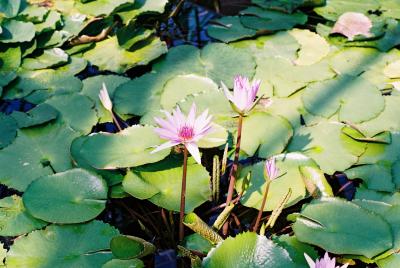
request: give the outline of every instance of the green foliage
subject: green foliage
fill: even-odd
[[[84,222],[93,219],[104,210],[108,190],[106,182],[102,178],[82,169],[72,169],[67,171],[48,176],[40,177],[30,184],[23,195],[24,204],[30,214],[37,218],[54,223],[75,223]]]

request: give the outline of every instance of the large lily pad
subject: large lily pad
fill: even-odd
[[[271,183],[267,198],[266,204],[264,210],[267,211],[271,211],[279,205],[284,195],[288,192],[290,187],[292,190],[292,194],[285,206],[288,207],[293,205],[305,198],[307,195],[305,184],[301,173],[300,172],[299,167],[307,166],[318,170],[318,167],[314,161],[308,157],[298,153],[291,153],[276,156],[277,166],[279,169],[279,177]],[[264,177],[264,168],[265,162],[260,162],[256,164],[245,168],[240,171],[240,175],[236,183],[236,191],[240,193],[244,191],[243,195],[240,201],[245,206],[258,209],[261,205],[262,200],[266,185],[266,181]],[[319,175],[315,177],[315,184],[326,184],[326,180],[321,172]],[[249,172],[251,172],[251,176],[249,181],[245,181]]]
[[[256,30],[247,28],[242,25],[240,21],[240,16],[226,16],[217,20],[212,24],[208,27],[207,31],[209,36],[216,39],[227,43],[248,37],[252,37],[256,34]]]
[[[4,115],[5,114],[0,113],[0,130],[1,128],[0,137],[0,149],[1,149],[9,145],[15,139],[17,132],[18,126],[16,121],[13,117]]]
[[[170,210],[179,211],[180,207],[180,193],[182,178],[182,161],[171,158],[169,158],[158,163],[151,165],[136,168],[129,172],[124,179],[123,184],[124,190],[133,196],[140,199],[147,199],[157,205]],[[186,206],[184,211],[189,212],[209,199],[211,194],[209,184],[210,177],[206,169],[202,166],[198,164],[190,157],[188,164],[187,177]]]
[[[294,224],[293,229],[297,238],[303,242],[319,246],[327,251],[338,254],[347,254],[362,255],[366,257],[371,258],[391,248],[393,244],[391,228],[387,221],[380,216],[350,202],[336,198],[329,198],[321,200],[315,201],[308,205],[304,208]]]
[[[263,112],[256,112],[247,117],[243,121],[243,125],[241,147],[240,147],[247,155],[252,156],[256,154],[262,158],[267,158],[275,154],[281,153],[285,148],[290,139],[293,134],[293,131],[290,124],[282,117],[276,116]],[[269,126],[260,129],[258,128],[261,126]],[[260,131],[253,131],[256,129]]]
[[[75,223],[84,222],[93,219],[104,210],[107,197],[108,188],[106,183],[102,178],[82,169],[74,169],[64,172],[38,178],[27,188],[23,196],[24,204],[29,212],[35,217],[49,222],[58,223]]]
[[[98,66],[102,70],[107,70],[119,73],[124,72],[130,68],[140,65],[145,65],[166,52],[166,44],[158,38],[153,38],[143,47],[135,50],[131,52],[119,46],[116,35],[100,42],[96,43],[96,47],[84,53],[83,57],[89,61],[94,65]]]
[[[346,12],[357,12],[366,14],[370,11],[371,12],[378,10],[380,6],[379,1],[375,0],[356,1],[348,0],[328,0],[325,6],[318,7],[314,8],[314,11],[321,16],[329,20],[334,21],[342,14]]]
[[[303,100],[304,106],[310,113],[328,118],[338,113],[340,120],[355,123],[357,123],[370,120],[379,115],[383,110],[385,106],[384,99],[380,91],[374,85],[359,77],[357,77],[342,75],[330,80],[312,84],[305,89],[303,96]]]
[[[67,95],[57,95],[50,98],[45,102],[53,107],[58,110],[61,116],[61,120],[70,126],[74,130],[83,134],[89,134],[92,128],[98,121],[96,112],[93,108],[95,103],[87,97],[83,95],[79,94],[69,94]],[[76,108],[79,107],[79,109]]]
[[[16,78],[16,71],[20,65],[21,63],[21,51],[19,47],[13,48],[14,47],[10,47],[5,49],[4,48],[0,48],[0,87],[5,86],[14,79]]]
[[[34,230],[40,229],[48,224],[41,220],[34,218],[31,214],[27,212],[22,202],[22,198],[16,195],[15,195],[0,199],[0,236],[16,236],[24,234]]]
[[[325,173],[332,174],[336,171],[343,171],[350,167],[358,161],[358,157],[365,151],[365,144],[357,141],[342,133],[342,129],[345,125],[340,123],[330,122],[320,122],[319,124],[312,126],[299,128],[297,131],[288,147],[288,152],[301,152],[315,160],[320,167]]]
[[[75,7],[82,13],[84,14],[88,14],[94,16],[108,15],[114,11],[117,8],[127,4],[133,4],[134,1],[130,0],[98,0],[94,1],[76,1]]]
[[[165,150],[155,153],[151,153],[155,148],[163,142],[155,132],[153,127],[147,126],[141,126],[137,125],[125,129],[117,134],[105,133],[98,133],[88,137],[79,150],[79,154],[87,163],[96,168],[103,169],[114,169],[122,167],[129,167],[138,166],[159,161],[165,158],[170,152],[169,150]]]
[[[40,176],[52,174],[54,171],[59,172],[64,171],[72,167],[70,156],[70,147],[72,140],[79,135],[68,127],[64,125],[56,124],[51,124],[44,127],[40,127],[28,129],[23,129],[18,131],[17,137],[13,144],[0,151],[0,180],[3,184],[23,192],[31,182]]]
[[[24,22],[13,20],[7,20],[1,24],[2,30],[0,34],[0,43],[9,43],[28,42],[32,40],[34,38],[35,34],[35,29],[34,25],[30,22]]]
[[[210,251],[206,258],[203,261],[203,266],[213,268],[225,268],[232,267],[230,268],[253,267],[271,267],[288,268],[297,267],[290,257],[287,251],[265,237],[252,232],[248,232],[237,235],[235,238],[230,237],[220,243],[217,247]]]
[[[101,267],[103,264],[112,259],[112,254],[110,250],[110,240],[115,236],[119,234],[117,230],[109,225],[99,221],[93,221],[85,224],[67,225],[52,225],[43,230],[35,231],[26,236],[22,236],[16,239],[10,250],[7,254],[6,263],[7,267],[20,267],[45,268],[58,267],[62,268],[77,267]]]
[[[66,54],[62,49],[56,48],[52,48],[54,49],[45,50],[44,49],[43,54],[34,58],[25,58],[22,64],[22,68],[33,70],[49,68],[64,64],[68,62],[68,54]]]

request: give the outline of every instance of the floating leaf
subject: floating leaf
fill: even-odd
[[[351,168],[345,171],[345,173],[349,179],[358,179],[356,178],[362,179],[368,189],[374,190],[381,191],[393,192],[395,189],[395,185],[392,181],[391,167],[380,163],[378,163],[371,165],[364,165]]]
[[[19,130],[16,139],[11,145],[0,151],[0,179],[1,183],[23,192],[31,182],[40,176],[52,174],[53,170],[59,172],[67,170],[72,167],[70,156],[70,146],[72,141],[78,134],[71,129],[63,125],[57,124],[51,124],[44,127],[25,129]]]
[[[293,229],[297,238],[303,242],[319,246],[325,250],[337,254],[347,254],[362,255],[371,258],[391,248],[392,246],[392,235],[390,225],[379,215],[370,212],[353,203],[337,198],[328,198],[314,201],[305,207],[293,225]]]
[[[32,40],[34,38],[35,34],[35,28],[33,24],[29,22],[24,22],[13,20],[6,20],[1,24],[2,30],[0,34],[0,43],[9,43],[28,42]]]
[[[58,111],[56,109],[49,105],[45,103],[41,104],[40,104],[32,109],[25,113],[17,111],[14,111],[11,115],[16,121],[19,128],[23,128],[28,127],[39,125],[50,121],[56,119],[58,115]]]
[[[66,95],[57,95],[50,98],[45,102],[58,110],[61,116],[61,120],[70,126],[74,130],[83,134],[89,134],[92,128],[96,124],[98,120],[95,112],[93,108],[94,102],[87,97],[83,95],[79,94],[70,94]],[[79,106],[79,110],[75,108]]]
[[[357,162],[358,158],[365,151],[365,144],[357,141],[342,133],[343,124],[330,122],[320,122],[319,124],[312,126],[299,128],[288,147],[288,152],[301,152],[315,160],[324,173],[332,174],[336,171],[343,171],[350,167]]]
[[[64,172],[38,178],[28,186],[23,196],[24,204],[29,212],[35,217],[53,223],[75,223],[84,222],[93,219],[105,209],[105,204],[107,197],[108,188],[106,183],[102,178],[82,169],[72,169]]]
[[[241,22],[245,27],[257,30],[261,30],[274,31],[290,29],[299,24],[300,25],[305,24],[307,20],[307,15],[301,12],[296,12],[292,14],[288,14],[277,11],[270,10],[266,10],[258,7],[250,7],[240,12],[241,14],[246,15],[241,17]]]
[[[70,267],[101,267],[103,264],[112,259],[112,255],[109,246],[111,238],[118,235],[118,231],[109,225],[99,221],[93,221],[85,224],[65,225],[51,225],[45,229],[32,232],[26,236],[22,236],[16,239],[10,250],[7,254],[6,263],[7,267],[30,267],[34,268],[55,267],[65,268]],[[97,239],[93,240],[94,236]]]
[[[347,12],[358,12],[366,14],[370,11],[371,12],[375,11],[379,9],[380,5],[379,1],[375,0],[354,1],[352,0],[328,0],[325,6],[317,7],[313,10],[319,15],[327,19],[332,21],[336,21],[339,17],[341,15]]]
[[[203,267],[217,267],[221,268],[228,267],[236,268],[243,267],[269,267],[286,268],[297,267],[290,257],[287,251],[274,243],[265,237],[252,232],[238,234],[235,238],[230,237],[225,240],[215,248],[211,250],[207,256],[203,261]]]
[[[281,153],[285,148],[290,139],[293,134],[293,131],[289,123],[283,118],[262,112],[255,112],[244,118],[243,122],[242,139],[240,148],[249,156],[257,155],[262,158],[267,158],[275,154]],[[261,125],[268,125],[268,128],[263,128],[258,131],[253,131]]]
[[[21,63],[21,51],[19,47],[13,48],[14,47],[10,47],[5,49],[1,48],[0,49],[0,87],[8,85],[10,82],[16,78],[16,71],[20,65]]]
[[[22,198],[16,195],[11,196],[0,199],[0,235],[5,236],[15,236],[22,235],[31,231],[40,229],[48,224],[41,220],[35,218],[28,213],[23,205]]]
[[[5,16],[10,18],[18,15],[18,13],[24,9],[26,5],[26,2],[23,0],[14,0],[12,1],[2,1],[0,8],[0,13],[3,13]]]
[[[150,254],[154,253],[156,249],[154,245],[138,237],[121,235],[120,236],[116,236],[111,240],[110,245],[113,255],[119,259],[130,259],[143,257]]]
[[[318,62],[322,59],[329,54],[330,50],[329,44],[327,42],[323,37],[315,33],[308,30],[293,29],[289,33],[300,43],[301,47],[300,51],[298,53],[298,57],[295,62],[296,64],[301,65],[310,65],[314,64]]]
[[[141,260],[137,259],[124,260],[116,259],[112,259],[104,264],[102,267],[103,268],[143,268],[145,267],[144,264]]]
[[[94,65],[98,66],[102,70],[107,70],[119,73],[124,72],[130,68],[140,65],[145,65],[166,52],[166,45],[158,38],[154,38],[148,41],[148,44],[140,48],[133,51],[132,52],[124,49],[118,45],[118,41],[116,36],[98,42],[94,48],[84,53],[83,57],[89,61]]]
[[[45,50],[44,49],[43,54],[34,58],[25,58],[22,64],[22,68],[33,70],[49,68],[64,64],[68,62],[68,56],[62,49],[56,48],[52,48],[54,49]]]
[[[0,149],[1,149],[7,146],[13,142],[16,136],[18,127],[16,120],[13,117],[4,115],[3,113],[0,113],[0,130],[1,128],[0,135]]]
[[[160,162],[150,165],[136,168],[129,172],[124,179],[123,184],[124,190],[133,196],[139,199],[147,199],[157,205],[170,210],[179,211],[180,205],[180,192],[182,176],[182,162],[168,158]],[[188,164],[187,177],[186,204],[185,211],[190,212],[197,207],[209,199],[211,194],[209,183],[210,176],[205,168],[197,163],[190,157]]]
[[[94,16],[94,17],[108,15],[114,11],[116,9],[124,5],[133,3],[133,1],[131,0],[97,0],[95,1],[76,1],[75,6],[80,12],[84,14],[88,14]]]
[[[328,118],[337,113],[340,121],[345,121],[354,123],[358,123],[372,119],[382,112],[385,106],[384,99],[380,91],[375,86],[364,79],[357,77],[342,75],[334,79],[312,84],[306,88],[303,94],[303,100],[304,106],[310,113]]]
[[[256,34],[256,30],[247,28],[242,25],[240,21],[240,16],[225,16],[217,20],[208,27],[207,30],[209,36],[216,39],[227,43],[248,37],[252,37]]]
[[[370,37],[373,35],[370,31],[372,27],[372,23],[370,19],[362,13],[352,12],[346,12],[339,17],[332,29],[331,33],[339,33],[347,37],[351,41],[358,35],[362,35],[366,37]]]
[[[136,125],[125,129],[117,134],[103,133],[98,133],[88,137],[79,150],[79,155],[92,166],[99,169],[114,169],[122,167],[129,167],[138,166],[159,161],[165,158],[170,152],[169,150],[165,150],[155,153],[151,153],[155,148],[163,142],[155,132],[153,127]]]

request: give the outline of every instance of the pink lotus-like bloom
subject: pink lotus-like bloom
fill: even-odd
[[[225,95],[230,102],[235,111],[243,115],[247,113],[252,110],[259,100],[260,99],[256,100],[257,93],[259,89],[261,81],[259,80],[254,80],[251,84],[248,78],[239,75],[234,78],[234,86],[233,95],[231,93],[223,82],[222,83],[223,90]]]
[[[276,166],[276,162],[274,157],[270,157],[265,163],[265,175],[268,179],[272,181],[278,177],[279,170]]]
[[[304,255],[308,264],[310,268],[347,268],[348,264],[345,264],[339,267],[340,266],[336,266],[336,262],[335,258],[330,258],[327,252],[326,252],[323,258],[322,258],[318,260],[317,258],[316,262],[313,261],[310,256],[308,256],[305,252]]]
[[[155,117],[154,119],[160,127],[155,129],[155,132],[163,139],[169,140],[167,142],[157,147],[152,153],[168,148],[172,147],[179,144],[183,144],[198,163],[201,164],[201,158],[197,143],[202,138],[212,130],[211,122],[212,116],[208,116],[208,110],[206,110],[196,118],[196,106],[194,102],[187,117],[182,112],[178,106],[171,114],[165,110],[164,113],[166,117],[166,120]]]

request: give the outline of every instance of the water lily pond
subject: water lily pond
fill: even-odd
[[[400,0],[202,0],[0,0],[0,260],[0,266],[36,268],[213,267],[259,267],[306,268],[365,267],[400,268]]]

